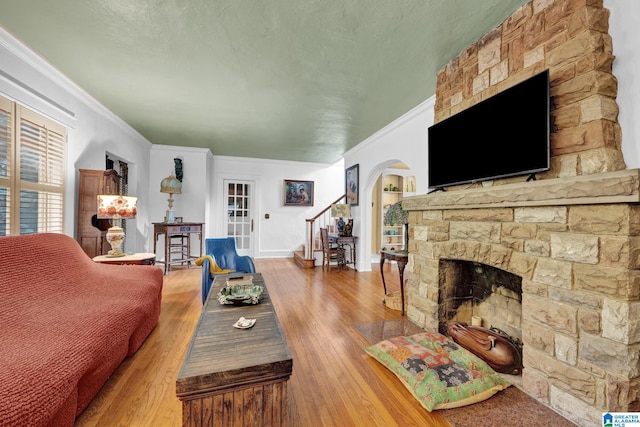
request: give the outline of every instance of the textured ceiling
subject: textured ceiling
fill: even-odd
[[[0,0],[0,24],[154,144],[209,147],[214,155],[223,155],[333,163],[354,146],[434,94],[436,73],[449,61],[520,7],[525,0],[98,0]]]

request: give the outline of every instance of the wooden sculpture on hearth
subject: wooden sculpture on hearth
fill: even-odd
[[[496,372],[508,374],[519,375],[523,369],[522,360],[522,346],[519,340],[513,338],[497,328],[493,328],[489,329],[478,326],[472,326],[462,322],[458,322],[454,321],[447,324],[447,332],[456,343],[473,353],[487,362]]]

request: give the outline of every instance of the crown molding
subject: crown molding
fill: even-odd
[[[151,144],[148,140],[123,120],[99,102],[59,70],[50,64],[43,58],[23,43],[4,28],[0,26],[0,45],[16,58],[41,76],[53,85],[88,107],[100,116],[110,120],[117,126],[137,140],[141,140]],[[64,124],[73,127],[73,123],[77,120],[73,105],[64,105],[32,87],[26,82],[0,68],[0,78],[4,80],[39,104],[44,104],[65,116],[68,120],[63,120]],[[14,99],[20,103],[33,104],[22,99]]]
[[[360,151],[367,149],[371,145],[388,134],[403,126],[408,122],[412,120],[416,117],[430,111],[433,112],[436,98],[435,95],[433,95],[415,107],[376,132],[355,146],[344,154],[342,158],[345,158],[356,154]]]

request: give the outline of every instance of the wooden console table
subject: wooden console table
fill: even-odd
[[[237,306],[220,304],[216,296],[229,277],[241,275],[235,274],[216,276],[203,309],[176,381],[176,393],[182,404],[183,426],[287,426],[287,382],[292,372],[292,358],[261,273],[252,273],[254,283],[265,286],[261,301],[258,305]],[[251,329],[238,329],[232,326],[241,317],[258,320]]]
[[[404,276],[404,271],[405,267],[408,262],[408,251],[404,250],[400,251],[390,251],[384,250],[380,252],[380,270],[382,278],[385,296],[387,295],[386,288],[386,283],[384,277],[384,272],[383,267],[385,260],[396,261],[398,266],[400,282],[401,304],[401,314],[404,315],[405,313],[404,306],[405,308]]]
[[[181,223],[153,223],[154,227],[154,253],[157,253],[157,240],[159,235],[164,235],[164,260],[155,262],[164,264],[164,274],[167,274],[171,265],[182,264],[186,263],[189,265],[203,253],[203,240],[202,233],[203,223],[187,222]],[[190,244],[191,234],[196,234],[199,236],[200,250],[198,257],[192,257]],[[180,247],[180,252],[172,252],[172,238],[186,239],[186,242],[182,241],[178,246]],[[172,253],[180,253],[180,259],[171,260]]]
[[[342,247],[346,246],[345,245],[349,247],[350,258],[349,262],[345,260],[345,264],[353,264],[355,270],[357,271],[357,236],[340,236],[336,234],[329,234],[329,242],[337,244]]]

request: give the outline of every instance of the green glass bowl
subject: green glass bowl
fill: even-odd
[[[251,305],[258,304],[264,289],[263,286],[248,284],[241,284],[237,285],[228,285],[222,288],[217,294],[217,298],[220,304],[231,305]]]

